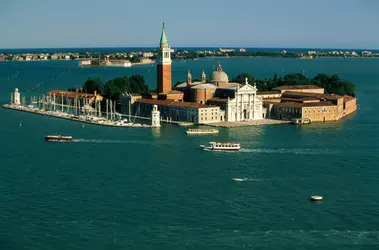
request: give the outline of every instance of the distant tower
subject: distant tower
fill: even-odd
[[[206,76],[204,70],[202,72],[201,79],[202,83],[206,83]]]
[[[171,50],[167,39],[165,30],[164,26],[164,22],[163,24],[162,31],[160,42],[160,46],[158,54],[157,67],[157,87],[158,93],[162,93],[166,94],[170,92],[172,88],[171,64]]]
[[[151,115],[151,125],[154,129],[155,128],[162,126],[160,124],[160,111],[158,111],[158,107],[157,105],[153,105],[153,109]]]
[[[187,84],[191,84],[192,82],[192,76],[190,72],[191,71],[188,71],[187,78]]]
[[[21,104],[20,99],[20,94],[17,87],[16,89],[15,87],[14,96],[14,103],[15,105],[19,105]]]

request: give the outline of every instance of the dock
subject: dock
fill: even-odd
[[[268,125],[285,124],[289,124],[293,122],[291,121],[281,120],[269,119],[265,118],[267,119],[253,120],[249,121],[229,122],[218,122],[216,123],[202,124],[207,126],[216,127],[230,128],[239,127],[257,126],[264,125]]]
[[[162,123],[175,124],[181,126],[187,127],[188,126],[192,126],[196,125],[192,122],[189,122],[173,121],[169,119],[160,119],[161,124]],[[134,117],[137,119],[147,120],[151,120],[151,117],[139,116],[134,115],[130,115],[130,117]],[[129,118],[129,114],[120,114],[122,117]]]
[[[120,125],[116,124],[116,122],[103,118],[91,116],[78,116],[62,112],[54,111],[46,111],[36,108],[22,106],[20,105],[5,104],[1,107],[8,109],[16,110],[18,111],[31,113],[40,115],[53,117],[61,119],[69,120],[84,123],[96,125],[112,127],[133,128],[151,128],[151,125],[143,124],[134,124],[127,126]]]

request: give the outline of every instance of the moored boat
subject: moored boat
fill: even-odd
[[[64,142],[68,141],[72,141],[72,136],[68,136],[56,135],[47,135],[45,138],[45,140],[50,141],[62,141]]]
[[[201,145],[200,146],[203,150],[212,151],[238,151],[241,149],[240,144],[241,143],[223,142],[209,142],[209,146]]]
[[[189,135],[196,134],[215,134],[219,132],[217,129],[188,129],[186,132],[186,134],[191,134]]]
[[[246,181],[249,179],[245,178],[232,178],[233,181],[240,182]]]
[[[314,195],[310,197],[310,200],[313,201],[319,201],[323,200],[323,197],[322,196]]]

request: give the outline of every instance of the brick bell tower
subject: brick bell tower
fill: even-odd
[[[158,94],[163,93],[163,94],[167,94],[171,91],[172,87],[171,64],[171,51],[170,47],[168,43],[167,37],[165,32],[164,23],[163,24],[160,42],[160,47],[158,52],[157,63],[157,88]]]

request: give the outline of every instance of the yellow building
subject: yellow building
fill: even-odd
[[[341,96],[333,94],[303,93],[305,92],[292,92],[288,91],[283,93],[280,102],[273,102],[269,100],[264,101],[266,108],[269,112],[269,117],[285,120],[293,120],[298,119],[313,122],[317,122],[336,121],[356,111],[357,107],[356,98],[349,96]]]

